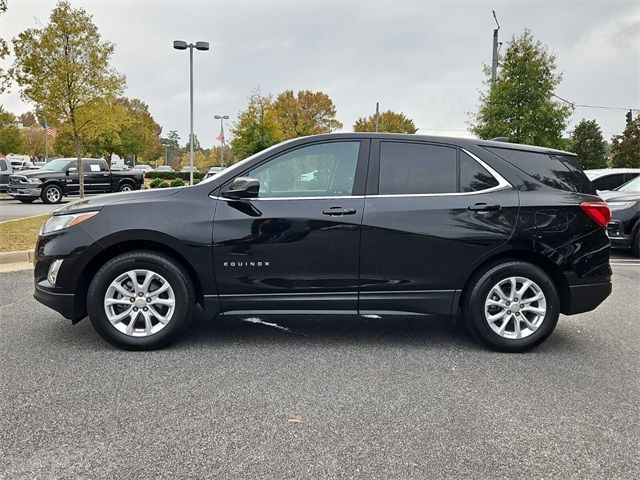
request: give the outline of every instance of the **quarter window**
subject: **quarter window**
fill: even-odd
[[[450,193],[457,192],[456,149],[448,147],[414,143],[388,142],[381,142],[380,152],[379,194],[415,194]]]
[[[260,181],[259,198],[290,197],[335,196],[348,196],[352,194],[356,171],[360,142],[335,142],[318,144],[300,148],[277,157],[252,170],[248,175]]]
[[[459,191],[464,192],[472,192],[484,190],[497,186],[499,183],[485,168],[463,151],[460,151],[460,171]]]

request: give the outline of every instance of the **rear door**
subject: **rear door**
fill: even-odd
[[[94,193],[111,192],[111,175],[107,167],[106,162],[98,159],[82,159],[85,188],[85,193]]]
[[[369,141],[358,138],[306,143],[268,159],[259,165],[238,175],[253,177],[260,181],[260,197],[238,201],[218,197],[214,223],[214,267],[221,305],[226,313],[252,312],[264,310],[279,312],[310,311],[357,312],[359,248]]]
[[[362,230],[359,309],[361,314],[380,312],[412,312],[450,315],[453,300],[464,284],[469,267],[485,255],[508,240],[515,229],[518,207],[518,194],[500,175],[475,156],[455,146],[415,141],[373,141]]]

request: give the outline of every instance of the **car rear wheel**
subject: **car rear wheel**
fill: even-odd
[[[87,294],[87,305],[91,323],[100,336],[115,346],[129,350],[148,350],[162,348],[174,342],[186,327],[192,315],[195,302],[191,279],[181,266],[168,256],[150,251],[135,251],[120,255],[107,262],[94,276]]]
[[[133,187],[128,183],[124,183],[119,187],[119,191],[122,192],[126,192],[133,191]]]
[[[464,295],[463,310],[469,328],[473,334],[489,347],[499,351],[510,352],[523,352],[538,346],[553,332],[558,320],[560,309],[560,302],[555,284],[549,276],[537,266],[522,261],[506,261],[489,267],[475,276]]]
[[[640,229],[638,229],[632,241],[631,248],[632,254],[637,257],[640,258]]]
[[[63,195],[62,190],[59,186],[55,185],[49,185],[44,188],[41,194],[41,198],[44,203],[51,204],[60,203]]]

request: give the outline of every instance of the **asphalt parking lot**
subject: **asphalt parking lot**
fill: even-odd
[[[38,215],[44,215],[48,214],[55,209],[68,202],[79,197],[65,197],[60,204],[46,204],[38,200],[31,204],[24,204],[4,193],[0,193],[0,222],[3,221]]]
[[[640,477],[640,356],[640,261],[619,254],[614,263],[614,293],[596,312],[561,319],[553,336],[533,353],[509,355],[490,352],[472,342],[449,320],[399,317],[378,319],[281,317],[274,320],[300,334],[294,334],[235,318],[216,323],[199,319],[180,343],[165,351],[138,353],[118,351],[100,340],[86,320],[74,326],[32,299],[31,271],[0,274],[0,479],[105,478],[375,479],[480,478],[636,479]]]

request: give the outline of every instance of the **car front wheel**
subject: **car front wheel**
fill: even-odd
[[[90,320],[95,329],[102,338],[114,345],[127,350],[149,350],[162,348],[174,342],[187,326],[192,315],[195,302],[191,280],[188,274],[179,264],[169,257],[152,251],[135,251],[120,255],[107,262],[95,275],[90,285],[87,296],[87,304]]]
[[[44,188],[41,194],[41,198],[44,203],[50,204],[54,204],[59,203],[62,199],[63,194],[62,190],[59,186],[55,185],[49,185]]]
[[[541,269],[535,265],[520,261],[506,261],[489,267],[474,277],[464,295],[463,310],[469,329],[486,345],[496,350],[506,352],[523,352],[538,346],[553,332],[558,320],[560,309],[560,302],[556,287],[551,278]]]
[[[119,192],[128,192],[133,191],[133,188],[131,184],[127,183],[123,183],[119,188]]]

